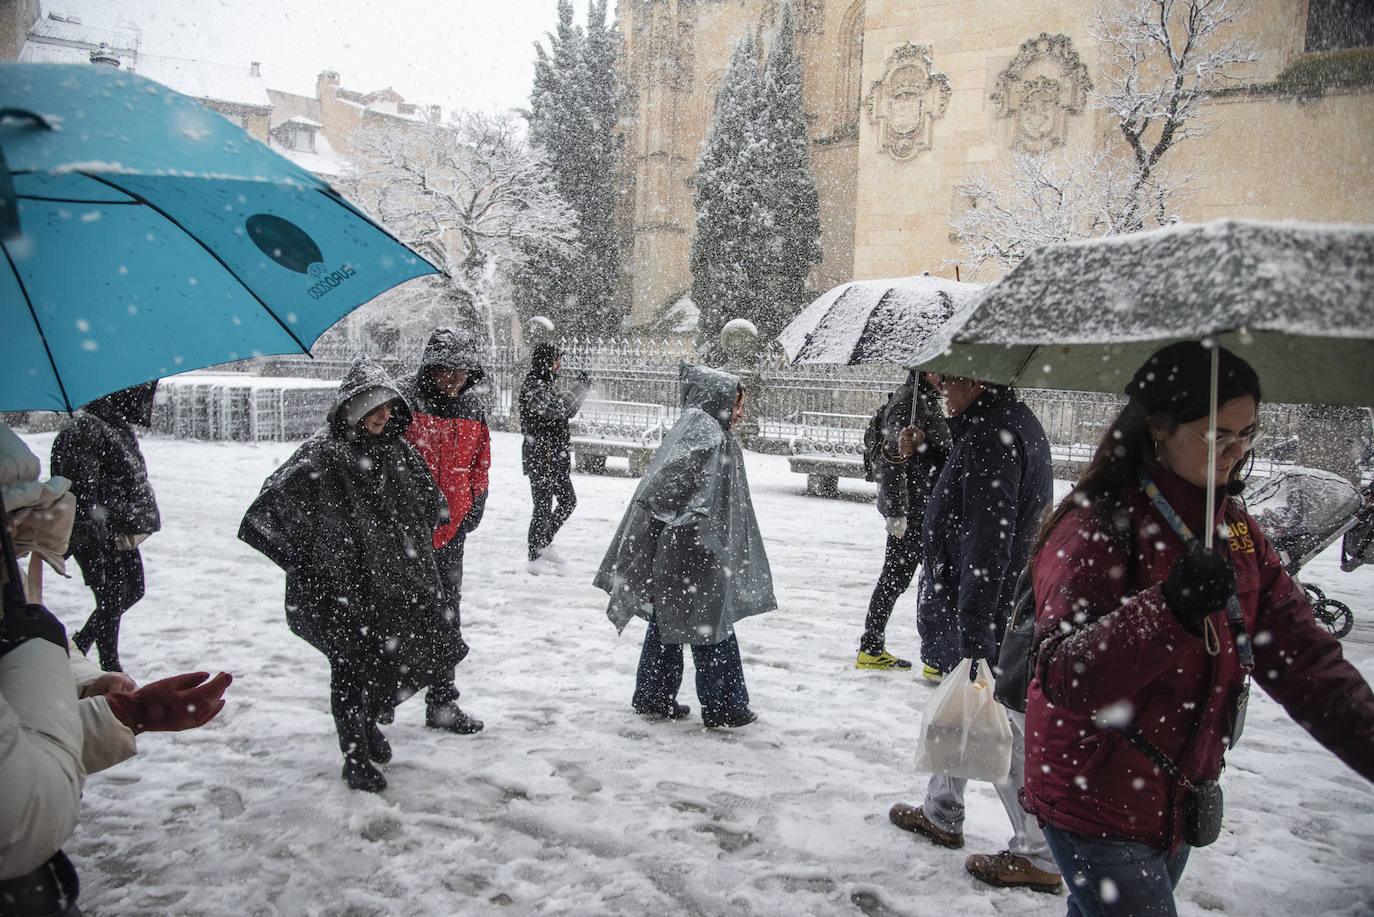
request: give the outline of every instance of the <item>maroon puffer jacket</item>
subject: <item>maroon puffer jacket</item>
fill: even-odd
[[[1186,632],[1165,604],[1160,587],[1185,546],[1139,489],[1125,500],[1134,533],[1127,544],[1104,533],[1084,509],[1066,516],[1055,528],[1033,563],[1040,653],[1028,697],[1024,807],[1045,823],[1074,834],[1129,839],[1170,851],[1182,844],[1181,810],[1183,791],[1120,732],[1093,715],[1100,711],[1115,724],[1132,723],[1191,779],[1218,777],[1232,726],[1232,704],[1244,680],[1223,612],[1212,617],[1221,645],[1217,655],[1208,654],[1203,638]],[[1374,693],[1356,669],[1343,659],[1339,642],[1317,624],[1300,587],[1286,573],[1268,541],[1237,501],[1224,497],[1219,516],[1228,528],[1241,608],[1255,644],[1254,679],[1322,744],[1368,779],[1374,780]],[[1205,492],[1155,465],[1150,471],[1164,495],[1194,533],[1202,532]]]

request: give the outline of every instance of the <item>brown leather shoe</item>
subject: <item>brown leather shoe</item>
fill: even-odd
[[[954,849],[962,848],[964,844],[964,835],[960,832],[952,832],[941,829],[929,821],[919,806],[913,806],[903,803],[897,803],[890,809],[889,816],[891,822],[904,830],[919,834],[941,846]]]
[[[966,870],[977,879],[990,885],[1001,887],[1023,887],[1043,893],[1058,893],[1061,886],[1061,876],[1057,873],[1041,870],[1025,858],[1004,850],[994,855],[975,854],[966,859]]]

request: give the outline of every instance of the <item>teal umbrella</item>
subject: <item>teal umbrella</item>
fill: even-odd
[[[1374,226],[1220,220],[1205,224],[1182,224],[1158,230],[1047,246],[1036,250],[999,281],[985,288],[908,361],[910,367],[1002,384],[1061,390],[1122,393],[1135,370],[1160,347],[1183,339],[1217,343],[1247,360],[1259,375],[1267,400],[1291,403],[1374,405]],[[1215,396],[1211,421],[1214,463]]]
[[[0,242],[5,258],[0,277],[0,410],[46,409],[68,411],[100,395],[165,375],[263,354],[305,352],[324,331],[353,309],[401,282],[439,270],[407,248],[317,177],[264,146],[226,118],[160,84],[113,68],[89,65],[3,64],[0,72]]]

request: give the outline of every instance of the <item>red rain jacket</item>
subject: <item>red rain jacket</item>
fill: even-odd
[[[1035,558],[1033,579],[1040,641],[1035,675],[1028,698],[1023,806],[1044,824],[1087,837],[1107,836],[1141,842],[1165,851],[1182,845],[1182,789],[1116,729],[1093,718],[1101,710],[1117,724],[1132,723],[1191,779],[1218,778],[1232,727],[1232,705],[1244,681],[1224,612],[1211,617],[1221,644],[1218,655],[1209,655],[1202,638],[1186,631],[1165,604],[1160,588],[1185,546],[1138,487],[1124,500],[1132,532],[1125,541],[1108,536],[1082,508],[1061,520]],[[1374,694],[1359,672],[1343,658],[1340,642],[1316,623],[1310,606],[1253,520],[1235,499],[1223,497],[1219,513],[1230,533],[1229,548],[1238,581],[1238,597],[1254,647],[1254,679],[1311,735],[1367,779],[1374,780]],[[1205,492],[1155,465],[1150,472],[1166,498],[1195,534],[1203,531]]]

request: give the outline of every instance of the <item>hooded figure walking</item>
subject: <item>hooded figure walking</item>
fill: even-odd
[[[142,598],[145,592],[144,570],[139,545],[160,527],[160,515],[133,424],[151,426],[156,380],[106,395],[79,408],[53,441],[50,458],[51,473],[69,479],[78,504],[69,546],[97,603],[84,626],[73,635],[73,643],[85,654],[94,644],[104,671],[122,671],[117,645],[122,614]]]
[[[327,427],[302,445],[267,481],[242,521],[238,537],[267,556],[286,572],[286,616],[290,629],[324,654],[331,666],[331,707],[344,760],[342,776],[351,788],[375,792],[386,788],[385,776],[373,765],[388,763],[393,751],[377,725],[380,714],[417,690],[447,679],[468,650],[458,633],[433,548],[433,535],[445,512],[445,501],[424,461],[403,437],[413,415],[383,368],[363,357],[348,370],[327,417]]]
[[[413,420],[404,435],[426,462],[447,503],[448,517],[433,533],[433,549],[454,615],[453,628],[461,635],[461,593],[466,536],[480,525],[487,498],[491,455],[490,432],[484,407],[474,388],[484,377],[477,340],[470,334],[451,328],[438,328],[431,334],[416,373],[398,380],[398,388],[411,407]],[[483,722],[466,714],[457,705],[459,694],[452,672],[429,686],[426,696],[426,723],[430,727],[468,735],[482,730]]]
[[[856,668],[888,670],[911,669],[911,663],[886,651],[885,632],[898,598],[909,588],[921,558],[924,511],[933,487],[951,450],[951,434],[940,408],[939,394],[923,373],[912,370],[904,383],[893,392],[883,412],[880,454],[872,464],[877,488],[877,509],[883,517],[887,534],[883,566],[870,601],[856,661]],[[938,678],[940,674],[926,665],[925,676]]]
[[[534,347],[530,369],[523,382],[519,400],[521,429],[524,436],[522,447],[522,470],[530,480],[533,508],[528,536],[529,571],[535,574],[545,571],[539,560],[557,562],[561,559],[549,549],[555,536],[576,507],[576,496],[571,479],[569,420],[579,411],[590,387],[590,381],[585,371],[578,373],[576,382],[570,391],[560,392],[555,386],[562,359],[562,352],[553,343],[542,343]]]
[[[776,609],[770,569],[750,497],[741,448],[729,431],[742,414],[744,393],[738,376],[684,362],[680,369],[682,415],[658,448],[639,484],[593,582],[611,595],[607,613],[619,632],[635,615],[648,620],[632,704],[635,711],[649,717],[678,719],[690,714],[690,707],[675,700],[684,671],[683,644],[691,645],[702,718],[707,727],[738,727],[753,722],[734,626],[738,619]]]

